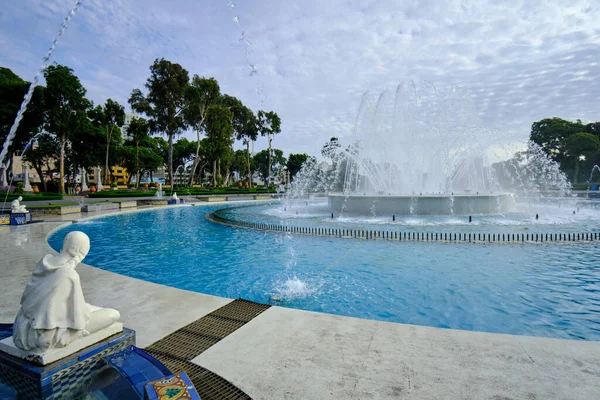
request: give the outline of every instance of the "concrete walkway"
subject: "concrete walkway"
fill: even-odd
[[[222,376],[256,399],[491,399],[498,400],[521,399],[596,399],[600,391],[600,343],[459,331],[381,322],[275,307],[271,308],[197,357],[192,361]],[[115,274],[82,264],[78,269],[87,301],[93,304],[120,309],[125,325],[137,331],[138,346],[143,347],[225,304],[231,300],[167,287]],[[46,236],[63,222],[82,218],[78,215],[44,217],[49,222],[16,227],[0,227],[0,322],[12,322],[19,307],[19,300],[29,275],[39,259],[49,251]]]

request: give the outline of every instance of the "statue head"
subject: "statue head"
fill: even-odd
[[[18,199],[19,203],[20,202],[23,200],[22,196],[19,196]]]
[[[66,253],[78,263],[82,261],[86,256],[90,249],[90,242],[89,237],[85,233],[78,231],[74,231],[67,234],[64,240],[62,249],[61,250],[61,254]]]

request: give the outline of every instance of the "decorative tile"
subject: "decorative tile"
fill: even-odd
[[[185,372],[181,372],[166,378],[151,382],[145,385],[146,394],[145,399],[150,400],[200,400],[200,397],[189,378]]]

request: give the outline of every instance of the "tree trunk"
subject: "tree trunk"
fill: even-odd
[[[153,177],[152,172],[153,172],[151,169],[149,173],[150,177],[150,182],[153,182]]]
[[[199,163],[200,140],[200,130],[198,129],[196,130],[197,134],[197,143],[196,152],[193,164],[190,173],[189,185],[191,186],[193,185],[195,172]]]
[[[172,187],[173,185],[173,138],[174,134],[169,132],[168,137],[169,150],[168,153],[168,182]]]
[[[66,135],[63,133],[61,136],[60,156],[59,169],[60,180],[59,185],[59,193],[61,194],[65,194],[64,175],[64,163],[65,153],[66,139]]]
[[[109,131],[108,127],[105,128],[106,134],[106,138],[107,142],[106,146],[105,167],[105,184],[109,184],[108,180],[109,172],[109,159],[110,141],[112,133],[112,130]]]
[[[47,190],[46,183],[44,179],[43,169],[41,164],[34,163],[32,162],[33,165],[40,179],[40,183],[42,186],[43,192],[46,192]]]
[[[248,178],[249,184],[251,187],[252,185],[252,174],[250,162],[250,157],[249,144],[250,146],[249,140],[246,140],[247,159]]]
[[[224,181],[224,185],[226,188],[229,184],[229,180],[230,176],[229,169],[227,169],[226,172]]]
[[[272,154],[271,147],[272,141],[272,137],[273,136],[269,135],[269,145],[268,164],[268,169],[267,186],[267,190],[270,186],[271,180]]]
[[[139,158],[139,140],[135,142],[136,144],[136,188],[139,188],[140,178]]]
[[[217,165],[217,161],[215,160],[213,160],[213,167],[212,182],[212,186],[215,187],[216,187],[216,183]]]

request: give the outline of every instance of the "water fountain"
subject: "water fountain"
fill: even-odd
[[[334,139],[323,148],[321,159],[309,163],[297,177],[292,190],[293,195],[314,191],[328,192],[329,209],[337,215],[344,214],[376,215],[381,214],[484,214],[509,212],[515,208],[514,192],[516,186],[500,185],[490,159],[491,151],[503,146],[504,135],[482,126],[471,97],[462,89],[455,87],[440,92],[431,84],[409,82],[375,96],[368,92],[362,98],[351,138],[343,145]],[[512,166],[526,171],[527,181],[519,184],[534,188],[539,194],[544,188],[534,180],[562,183],[549,185],[553,190],[568,189],[568,182],[556,164],[534,146],[530,146],[528,164]]]

